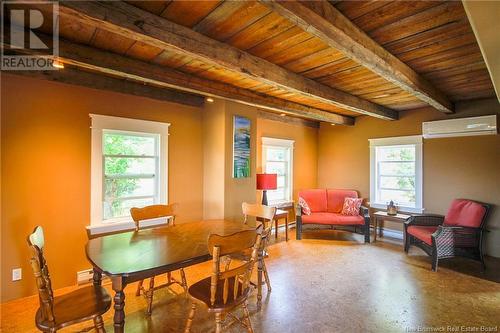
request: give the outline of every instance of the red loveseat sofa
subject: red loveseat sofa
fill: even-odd
[[[304,225],[310,225],[321,226],[328,225],[333,228],[337,226],[347,226],[357,228],[361,230],[365,237],[365,243],[370,243],[370,218],[368,208],[361,206],[359,215],[355,216],[341,215],[345,197],[349,197],[358,198],[358,192],[351,190],[321,189],[307,189],[299,192],[299,196],[305,200],[311,210],[311,215],[306,215],[302,213],[302,208],[297,204],[296,211],[296,239],[300,241],[302,230]]]

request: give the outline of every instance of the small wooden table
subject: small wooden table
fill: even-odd
[[[216,233],[220,235],[228,235],[245,230],[256,230],[252,226],[239,223],[221,220],[212,220],[181,224],[165,227],[146,229],[99,237],[89,240],[86,246],[86,256],[93,266],[95,286],[101,284],[102,274],[109,276],[112,282],[112,288],[115,292],[114,301],[114,332],[123,332],[125,323],[125,295],[123,291],[126,285],[130,283],[206,261],[211,258],[207,245],[208,236],[212,233]],[[258,269],[259,281],[262,281],[262,270]],[[258,301],[262,297],[258,288]]]
[[[387,212],[383,211],[378,211],[373,214],[374,220],[375,235],[374,236],[374,242],[376,242],[377,238],[377,229],[379,224],[379,220],[384,221],[382,220],[387,220],[389,221],[405,223],[411,216],[411,215],[400,214],[392,215],[388,215]],[[379,229],[379,233],[381,231],[380,227]]]
[[[285,220],[285,227],[286,241],[288,241],[288,211],[280,209],[277,209],[275,213],[274,219],[275,223],[275,237],[277,240],[278,234],[278,222],[279,220],[284,218]]]

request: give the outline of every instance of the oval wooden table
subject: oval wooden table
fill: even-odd
[[[112,288],[115,293],[114,300],[114,332],[124,332],[125,316],[124,310],[125,300],[124,288],[127,284],[157,275],[189,266],[206,261],[211,258],[208,251],[207,244],[208,236],[212,233],[226,235],[245,230],[254,230],[254,227],[240,223],[221,220],[210,220],[149,229],[145,229],[104,236],[89,240],[86,246],[86,256],[93,266],[94,274],[94,284],[101,285],[102,274],[109,276],[112,282]]]

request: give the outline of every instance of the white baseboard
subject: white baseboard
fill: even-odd
[[[381,233],[384,237],[388,237],[403,240],[404,238],[403,231],[389,229],[381,228]]]

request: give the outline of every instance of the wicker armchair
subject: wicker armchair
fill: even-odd
[[[421,215],[413,216],[404,224],[404,249],[407,254],[411,245],[415,245],[419,247],[432,257],[432,270],[437,272],[438,262],[441,259],[450,258],[458,256],[463,256],[480,261],[484,270],[485,266],[483,257],[482,246],[483,234],[485,222],[490,208],[490,205],[469,200],[457,199],[453,201],[447,216],[435,215]]]

